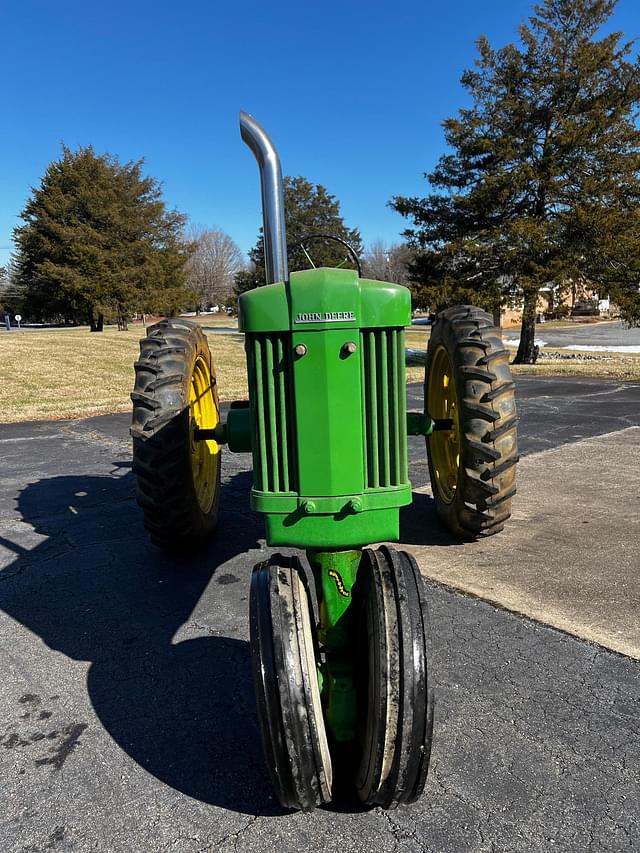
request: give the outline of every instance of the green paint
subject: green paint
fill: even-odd
[[[355,735],[356,713],[356,697],[353,666],[352,617],[351,609],[352,592],[361,558],[361,550],[340,551],[308,551],[307,555],[314,574],[319,603],[319,619],[318,637],[325,659],[319,678],[319,684],[325,708],[325,717],[328,726],[337,742],[352,741]]]
[[[333,648],[347,645],[349,638],[348,621],[347,616],[352,599],[351,595],[361,557],[361,550],[324,551],[308,551],[307,556],[313,571],[317,587],[320,612],[319,631],[319,639],[322,645]]]
[[[271,545],[307,548],[349,548],[366,545],[378,541],[398,541],[399,537],[399,503],[388,509],[355,513],[307,514],[301,509],[282,514],[269,510],[265,515],[266,541]],[[402,504],[409,504],[411,500],[410,488],[403,497]],[[256,509],[255,497],[252,493],[251,506]]]
[[[239,330],[245,332],[264,332],[294,330],[322,331],[328,328],[378,328],[403,327],[409,324],[411,311],[410,291],[401,285],[358,278],[354,270],[321,268],[291,273],[289,285],[278,283],[260,287],[242,294],[239,299]],[[349,313],[355,314],[353,321],[323,319],[319,322],[296,322],[299,314]]]
[[[330,496],[361,494],[364,487],[360,371],[358,352],[341,358],[341,351],[344,344],[355,337],[352,330],[332,329],[320,332],[305,331],[292,333],[292,346],[303,344],[308,348],[305,356],[294,359],[293,368],[295,395],[295,419],[297,427],[297,445],[300,494],[307,496]]]
[[[325,720],[336,741],[341,742],[354,741],[357,716],[357,704],[352,661],[344,655],[329,654],[327,658],[326,669],[326,679],[327,685],[325,691],[326,702],[325,709]]]
[[[265,514],[267,544],[319,549],[356,547],[374,541],[399,539],[399,507],[411,501],[407,461],[404,370],[404,327],[410,320],[410,291],[399,285],[359,279],[354,270],[320,268],[292,273],[289,283],[278,283],[247,292],[240,297],[240,328],[247,333],[246,342],[255,484],[251,494],[252,508]]]
[[[425,415],[418,412],[406,412],[407,424],[407,435],[422,435],[427,436],[432,434],[434,426],[434,422],[429,415]]]
[[[229,450],[236,453],[251,452],[252,448],[251,435],[251,422],[250,411],[248,407],[232,403],[225,425],[225,432]]]
[[[287,291],[285,284],[278,283],[257,288],[241,295],[238,301],[238,308],[239,312],[238,321],[240,331],[247,332],[276,332],[290,329],[290,318]]]

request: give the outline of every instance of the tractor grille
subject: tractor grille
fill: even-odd
[[[277,493],[297,491],[297,475],[295,461],[295,435],[292,416],[293,392],[290,335],[286,333],[246,334],[246,346],[248,365],[249,394],[252,408],[254,472],[254,487],[260,491]]]
[[[406,435],[406,399],[405,374],[404,329],[391,329],[361,330],[364,456],[365,489],[396,486],[408,483]]]

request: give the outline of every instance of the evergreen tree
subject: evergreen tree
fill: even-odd
[[[34,188],[21,217],[25,222],[14,231],[17,248],[17,281],[25,290],[25,308],[33,318],[45,319],[60,318],[89,323],[92,331],[101,331],[105,315],[124,319],[134,311],[174,313],[189,303],[189,293],[184,285],[184,266],[191,248],[181,239],[185,217],[177,212],[166,210],[158,181],[142,174],[143,161],[122,164],[112,155],[96,155],[90,146],[73,151],[63,145],[62,157],[49,165],[38,188]]]
[[[335,236],[347,242],[359,256],[362,252],[362,242],[358,228],[348,228],[343,221],[338,200],[319,184],[313,184],[303,177],[284,177],[285,220],[287,235],[289,271],[310,268],[310,262],[299,243],[303,238],[312,234],[321,234]],[[236,275],[236,296],[247,290],[265,283],[264,248],[261,228],[256,245],[249,252],[251,268]],[[315,266],[336,266],[342,263],[347,255],[346,250],[334,241],[314,241],[309,243],[307,250]]]
[[[628,322],[640,322],[640,133],[636,122],[640,100],[640,64],[631,57],[632,46],[617,32],[598,39],[597,33],[613,12],[618,0],[545,0],[519,29],[520,44],[493,49],[485,37],[479,37],[476,68],[465,72],[460,81],[471,97],[471,105],[444,122],[445,138],[450,150],[427,177],[434,191],[425,198],[395,198],[391,205],[415,225],[404,233],[419,255],[411,273],[436,304],[472,299],[493,310],[515,292],[524,298],[522,332],[516,362],[533,361],[536,307],[539,290],[547,283],[589,282],[616,301]]]

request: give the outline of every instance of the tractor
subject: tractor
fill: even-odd
[[[349,267],[303,269],[289,273],[282,174],[278,154],[266,131],[252,116],[240,113],[241,135],[257,159],[261,178],[266,284],[239,297],[239,327],[245,336],[249,400],[231,403],[225,423],[221,421],[215,370],[206,336],[197,324],[180,318],[165,319],[150,327],[140,345],[132,402],[133,463],[138,499],[153,544],[178,553],[202,544],[216,529],[221,479],[221,450],[252,454],[254,471],[249,505],[264,517],[266,544],[293,551],[276,554],[252,568],[249,611],[250,641],[258,717],[266,759],[276,795],[283,806],[310,812],[346,786],[365,804],[389,808],[415,801],[424,790],[431,750],[434,703],[433,676],[428,662],[429,622],[424,582],[413,555],[384,543],[399,542],[399,509],[413,500],[408,465],[407,435],[424,435],[435,510],[448,529],[462,541],[497,534],[509,518],[517,458],[516,407],[507,351],[489,313],[465,304],[439,312],[432,325],[426,357],[423,412],[406,412],[405,328],[411,321],[411,291],[402,285],[363,278],[358,259],[348,246]]]

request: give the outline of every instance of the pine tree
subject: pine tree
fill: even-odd
[[[549,283],[586,282],[611,295],[628,321],[640,323],[640,131],[636,123],[640,101],[640,64],[631,58],[632,46],[617,32],[598,39],[597,34],[613,12],[618,0],[545,0],[519,29],[520,44],[494,49],[483,35],[477,42],[479,54],[475,69],[466,71],[460,81],[471,97],[471,105],[444,122],[445,138],[450,150],[427,177],[434,191],[425,198],[395,198],[391,205],[415,224],[404,233],[418,254],[412,274],[438,304],[473,299],[494,310],[516,291],[524,301],[522,332],[516,362],[533,361],[536,308],[540,288]]]
[[[105,315],[124,319],[134,311],[173,313],[188,304],[189,294],[184,285],[184,266],[190,248],[181,239],[185,216],[166,209],[157,180],[142,175],[143,161],[121,163],[112,155],[96,155],[91,146],[73,151],[63,145],[62,157],[49,165],[38,188],[34,188],[21,217],[25,221],[14,232],[17,248],[17,281],[25,290],[25,306],[32,317],[43,319],[63,318],[77,322],[89,322],[92,331],[101,331]]]
[[[360,234],[357,228],[348,228],[343,221],[338,200],[319,184],[313,184],[303,177],[293,177],[285,176],[284,182],[285,220],[287,235],[289,271],[293,271],[310,267],[309,259],[299,244],[303,238],[312,234],[321,234],[334,236],[346,241],[359,256],[363,249]],[[235,296],[247,290],[265,283],[264,250],[263,238],[261,229],[256,245],[248,252],[252,269],[239,273],[236,277]],[[308,247],[308,252],[315,266],[336,266],[345,260],[346,251],[334,241],[312,241]]]

